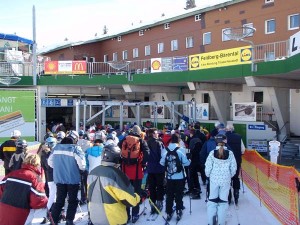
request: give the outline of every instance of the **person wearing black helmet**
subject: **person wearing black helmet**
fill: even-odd
[[[236,160],[232,151],[228,150],[225,145],[227,140],[225,135],[218,135],[214,138],[217,144],[216,149],[210,152],[205,163],[205,173],[209,180],[209,184],[208,188],[209,190],[207,206],[208,224],[212,225],[214,216],[217,215],[218,220],[218,224],[223,225],[225,224],[226,214],[228,206],[228,195],[230,188],[231,178],[235,175],[237,168]]]
[[[53,178],[57,188],[56,202],[53,206],[52,211],[52,215],[54,223],[57,224],[59,220],[60,214],[65,202],[66,197],[68,196],[68,205],[66,217],[66,225],[74,225],[73,221],[75,217],[76,211],[78,205],[78,201],[77,196],[81,179],[80,173],[85,170],[86,163],[83,151],[77,144],[79,137],[78,131],[71,130],[62,141],[53,148],[53,153],[49,156],[48,161],[49,166],[53,168]]]
[[[13,130],[11,133],[11,138],[0,145],[0,159],[4,161],[5,175],[6,175],[11,171],[9,167],[9,163],[12,156],[16,151],[16,144],[17,140],[21,137],[21,132],[18,130]]]
[[[9,163],[9,167],[11,170],[12,171],[20,169],[22,164],[24,160],[26,155],[27,147],[28,145],[26,140],[23,140],[19,139],[16,144],[16,151],[12,156]]]
[[[119,147],[113,144],[104,146],[101,156],[101,164],[92,170],[88,176],[88,202],[89,200],[88,208],[90,219],[93,224],[107,224],[111,225],[120,224],[126,224],[128,216],[127,217],[126,207],[136,206],[140,201],[140,196],[136,193],[127,176],[119,169],[120,157],[121,151]]]

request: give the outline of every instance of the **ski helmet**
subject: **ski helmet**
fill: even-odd
[[[20,138],[21,134],[22,133],[18,130],[15,130],[11,132],[11,137],[18,138]]]
[[[106,145],[103,149],[101,157],[103,162],[111,162],[117,164],[120,162],[120,156],[121,150],[117,145],[111,144],[110,145]]]
[[[64,137],[65,139],[66,134],[65,136],[65,132],[61,131],[58,132],[56,138],[57,136],[57,141],[60,142]]]
[[[45,142],[47,138],[50,137],[54,137],[54,136],[52,132],[47,132],[44,136],[44,140]]]
[[[27,147],[28,145],[26,140],[19,139],[16,144],[16,147],[19,148],[23,148],[23,149]]]
[[[79,136],[78,132],[74,130],[70,130],[67,135],[67,137],[71,137],[74,141],[74,144],[77,143]]]
[[[46,140],[46,144],[49,148],[53,149],[55,146],[57,142],[56,138],[52,137],[48,137]]]

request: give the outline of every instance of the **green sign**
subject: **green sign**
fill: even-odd
[[[5,89],[7,90],[0,90],[0,143],[10,138],[12,131],[16,129],[21,131],[23,140],[24,139],[27,141],[35,141],[35,134],[36,130],[35,125],[35,90],[11,90]]]

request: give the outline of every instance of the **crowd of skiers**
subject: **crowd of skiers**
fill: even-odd
[[[241,135],[234,132],[234,126],[230,124],[216,123],[214,129],[208,133],[204,133],[198,121],[184,130],[167,128],[161,131],[151,126],[144,129],[137,125],[130,127],[121,133],[109,126],[94,130],[92,137],[82,125],[79,131],[72,130],[65,132],[60,130],[56,133],[49,132],[45,135],[44,140],[36,154],[26,153],[27,142],[21,139],[21,132],[17,130],[12,132],[11,139],[3,143],[0,147],[0,157],[4,162],[5,176],[0,183],[0,224],[31,224],[35,209],[47,208],[47,212],[41,224],[57,224],[64,219],[68,225],[73,224],[78,205],[88,204],[89,218],[89,224],[101,224],[120,225],[137,222],[142,211],[139,206],[147,197],[151,206],[151,215],[159,215],[163,210],[167,213],[165,220],[169,221],[176,212],[176,219],[180,221],[184,209],[183,202],[183,196],[188,193],[191,199],[200,199],[202,193],[199,176],[203,185],[207,185],[206,191],[208,224],[213,225],[213,219],[217,215],[219,225],[225,225],[226,211],[233,198],[235,204],[238,204],[240,184],[239,176],[241,165],[241,157],[245,149]],[[231,197],[231,187],[234,193]]]

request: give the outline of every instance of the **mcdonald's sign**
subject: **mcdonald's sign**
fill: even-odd
[[[87,69],[86,61],[46,61],[44,67],[45,74],[57,75],[58,74],[85,74]]]
[[[72,64],[72,72],[75,74],[85,74],[86,72],[86,61],[73,61]]]

